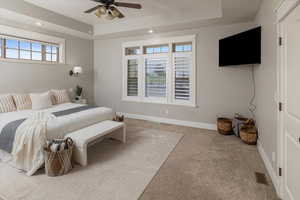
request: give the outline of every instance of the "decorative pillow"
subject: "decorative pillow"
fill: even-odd
[[[27,94],[13,94],[13,98],[16,105],[17,110],[21,110],[32,109],[32,105],[30,96]]]
[[[55,101],[54,105],[55,104],[59,104],[71,102],[70,99],[70,98],[67,91],[65,90],[51,90],[52,93],[54,97]]]
[[[1,95],[0,98],[0,113],[11,112],[16,111],[16,108],[12,95],[6,94],[8,95]]]
[[[30,96],[32,104],[32,109],[36,110],[45,109],[51,107],[53,105],[51,99],[49,90],[48,92],[43,93],[39,93],[33,94],[35,93],[30,94]]]

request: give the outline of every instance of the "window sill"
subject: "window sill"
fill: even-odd
[[[124,97],[122,100],[122,101],[127,102],[143,103],[150,104],[158,104],[165,105],[182,106],[195,108],[199,107],[195,104],[191,103],[173,103],[161,101],[157,101],[143,100],[136,99],[128,97]]]
[[[39,61],[18,59],[14,59],[0,58],[0,62],[18,63],[22,63],[35,64],[41,64],[56,65],[65,65],[65,63],[55,62]]]

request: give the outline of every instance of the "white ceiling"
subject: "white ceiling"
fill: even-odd
[[[94,14],[85,14],[84,11],[99,4],[90,0],[24,0],[24,1],[60,14],[94,26],[94,35],[102,35],[133,30],[138,30],[156,27],[168,26],[176,24],[190,23],[200,21],[216,19],[225,19],[234,21],[243,20],[249,20],[254,18],[261,2],[261,0],[184,0],[118,0],[121,2],[140,3],[143,7],[141,10],[125,8],[120,8],[126,17],[123,19],[117,19],[110,21],[97,18]]]
[[[55,12],[75,19],[84,22],[88,24],[94,25],[100,23],[105,23],[106,21],[102,19],[97,18],[94,14],[85,14],[84,11],[96,6],[100,4],[90,0],[24,0],[27,2]],[[119,2],[124,2],[139,3],[143,6],[142,10],[126,8],[118,8],[126,15],[126,19],[130,19],[138,17],[145,17],[162,13],[167,11],[171,8],[175,8],[174,11],[178,10],[177,6],[180,0],[162,0],[165,2],[161,5],[161,0],[119,0]],[[189,3],[186,4],[189,5],[195,0],[184,0]]]

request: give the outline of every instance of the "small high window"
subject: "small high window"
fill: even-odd
[[[129,47],[131,48],[126,48],[125,50],[125,54],[128,55],[139,55],[140,53],[140,48],[138,47]]]
[[[168,53],[169,51],[169,46],[167,45],[156,45],[152,46],[148,46],[144,47],[144,54],[155,54],[164,53]]]
[[[192,52],[192,43],[188,42],[189,43],[177,43],[173,44],[173,52]]]
[[[8,38],[2,38],[0,41],[1,41],[0,46],[1,51],[0,52],[1,58],[9,59],[28,60],[37,61],[58,62],[58,60],[59,46],[55,44],[48,44],[41,42],[22,39]]]

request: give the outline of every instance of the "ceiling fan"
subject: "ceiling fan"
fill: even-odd
[[[143,7],[139,4],[131,3],[117,2],[114,0],[91,0],[98,3],[102,3],[101,4],[97,6],[85,11],[85,13],[91,13],[95,11],[95,15],[100,18],[104,18],[110,20],[111,20],[115,18],[124,18],[125,16],[121,13],[117,7],[124,7],[129,8],[140,9]]]

